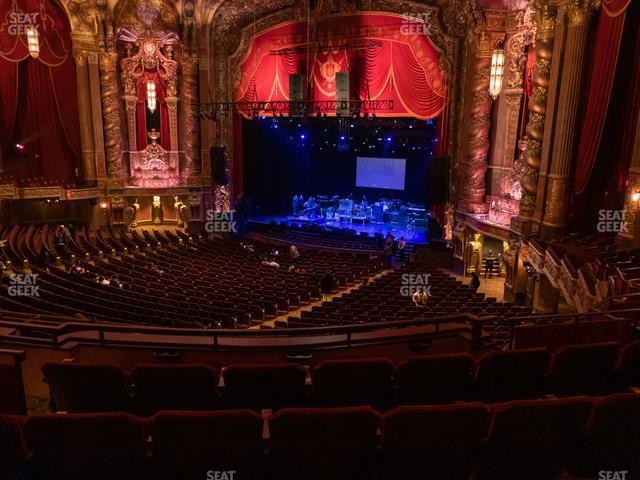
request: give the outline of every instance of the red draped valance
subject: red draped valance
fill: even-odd
[[[422,119],[436,118],[444,109],[446,102],[445,80],[439,65],[440,55],[425,33],[424,24],[393,14],[374,13],[339,15],[320,20],[314,27],[307,46],[307,23],[302,21],[288,22],[261,32],[254,37],[248,52],[241,65],[241,74],[235,88],[235,101],[260,101],[289,100],[289,74],[306,73],[305,65],[309,63],[310,98],[314,100],[334,100],[336,96],[336,72],[349,72],[353,96],[362,99],[393,100],[393,110],[375,112],[379,116],[410,116]]]
[[[62,8],[51,0],[5,0],[0,3],[0,147],[4,163],[10,174],[12,165],[18,167],[21,175],[71,181],[80,162],[80,146],[75,64],[72,54],[69,23]],[[28,28],[35,28],[39,33],[39,56],[34,60],[29,54],[26,33]],[[17,143],[24,144],[25,150],[19,160],[11,149]]]
[[[71,57],[71,43],[67,21],[60,9],[53,1],[37,0],[3,0],[0,4],[0,59],[12,62],[19,62],[29,58],[26,32],[29,27],[37,29],[39,36],[40,51],[38,60],[48,66],[55,67],[60,66]]]

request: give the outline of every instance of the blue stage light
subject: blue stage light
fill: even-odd
[[[343,135],[341,135],[340,138],[340,140],[344,141],[346,137]]]
[[[306,135],[304,133],[300,135],[300,139],[302,140],[306,139]]]
[[[387,142],[391,142],[392,140],[392,139],[389,135],[386,139]]]

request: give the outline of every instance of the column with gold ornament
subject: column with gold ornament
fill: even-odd
[[[473,77],[471,85],[471,94],[466,151],[462,168],[459,209],[472,213],[487,213],[488,205],[485,201],[486,186],[485,181],[485,174],[488,168],[487,157],[490,145],[491,113],[493,101],[489,93],[492,52],[498,41],[504,39],[504,33],[489,32],[485,27],[478,40],[473,61]]]
[[[102,89],[102,106],[104,126],[107,175],[108,187],[117,188],[123,185],[123,178],[122,163],[123,149],[122,128],[120,110],[120,96],[118,86],[117,70],[118,54],[112,48],[100,54],[99,59],[100,77]]]
[[[535,70],[532,76],[533,92],[528,102],[529,118],[526,128],[527,141],[524,156],[524,170],[521,178],[522,194],[519,217],[512,219],[512,229],[526,233],[537,228],[532,221],[535,206],[538,183],[538,177],[541,161],[545,119],[547,111],[547,100],[549,88],[557,9],[546,1],[541,1],[536,5],[537,9],[536,15],[537,27],[535,46],[536,60]]]
[[[200,174],[200,124],[197,110],[198,94],[198,77],[199,73],[198,64],[198,57],[186,55],[182,59],[181,64],[182,70],[180,91],[182,104],[180,120],[183,139],[184,159],[184,168],[182,172],[189,185],[200,184],[199,178]]]
[[[565,8],[568,20],[560,83],[554,135],[543,222],[541,228],[541,235],[550,239],[562,235],[567,226],[571,167],[575,149],[575,140],[578,108],[582,90],[582,81],[585,62],[585,55],[588,38],[588,24],[592,6],[590,1],[575,0]]]
[[[88,65],[88,56],[86,51],[75,51],[74,56],[76,64],[77,90],[78,107],[80,126],[80,134],[82,158],[82,179],[89,184],[94,185],[96,181],[96,175],[95,152],[93,132],[93,124],[91,106],[91,100]]]
[[[99,188],[106,184],[106,171],[103,122],[101,93],[99,60],[99,55],[98,51],[91,51],[87,57],[87,62],[89,79],[92,120],[92,126],[94,149],[94,162],[96,166],[96,175]]]

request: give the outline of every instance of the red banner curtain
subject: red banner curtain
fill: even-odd
[[[379,116],[406,116],[424,119],[437,118],[445,108],[445,81],[439,65],[440,54],[424,33],[424,24],[398,15],[380,13],[335,16],[319,20],[310,42],[323,46],[312,50],[307,49],[307,27],[305,22],[287,22],[263,31],[254,37],[249,50],[241,65],[241,74],[235,89],[235,101],[289,101],[289,74],[308,74],[311,100],[334,100],[336,96],[336,72],[349,72],[355,95],[362,100],[393,100],[393,109],[374,112]],[[268,111],[259,113],[268,115]]]
[[[574,190],[575,194],[581,194],[587,186],[590,180],[601,139],[615,75],[626,12],[627,7],[631,4],[631,0],[604,0],[599,17],[595,42],[593,49],[593,63],[589,79],[584,118],[580,133],[580,139],[577,152],[576,171]]]
[[[65,14],[55,3],[44,0],[14,0],[0,3],[0,128],[0,146],[6,154],[13,144],[25,144],[24,156],[28,159],[26,167],[15,162],[15,167],[28,176],[42,177],[63,181],[72,180],[80,163],[80,146],[75,64],[71,51],[70,28]],[[40,52],[36,60],[29,55],[26,35],[26,28],[36,28],[39,33]],[[4,155],[4,161],[11,160],[12,155]],[[6,168],[11,173],[11,163]]]

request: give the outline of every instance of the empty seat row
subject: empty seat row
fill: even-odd
[[[479,403],[438,406],[402,406],[382,415],[369,407],[323,408],[286,408],[265,419],[250,410],[206,412],[161,412],[147,420],[124,413],[37,415],[26,418],[0,417],[0,460],[5,478],[36,478],[44,480],[105,479],[256,479],[379,479],[390,478],[434,480],[468,479],[471,473],[479,480],[557,480],[561,472],[570,472],[581,478],[595,478],[599,470],[626,471],[631,479],[640,471],[640,437],[637,433],[640,420],[640,394],[619,394],[590,400],[585,397],[547,400],[517,401],[488,407]]]
[[[49,384],[53,409],[68,412],[127,411],[149,416],[159,410],[176,409],[250,408],[256,410],[303,406],[346,406],[369,405],[384,410],[398,404],[443,404],[458,401],[479,401],[491,403],[520,399],[532,399],[551,394],[563,397],[577,395],[596,396],[640,387],[640,341],[629,344],[619,351],[616,344],[609,343],[566,347],[551,355],[544,349],[489,352],[476,361],[468,354],[431,355],[413,357],[396,366],[387,359],[366,359],[332,360],[321,362],[312,368],[308,386],[306,368],[298,364],[232,365],[223,370],[221,386],[219,370],[203,365],[138,365],[128,376],[118,366],[78,363],[48,363],[43,366],[44,379]]]

